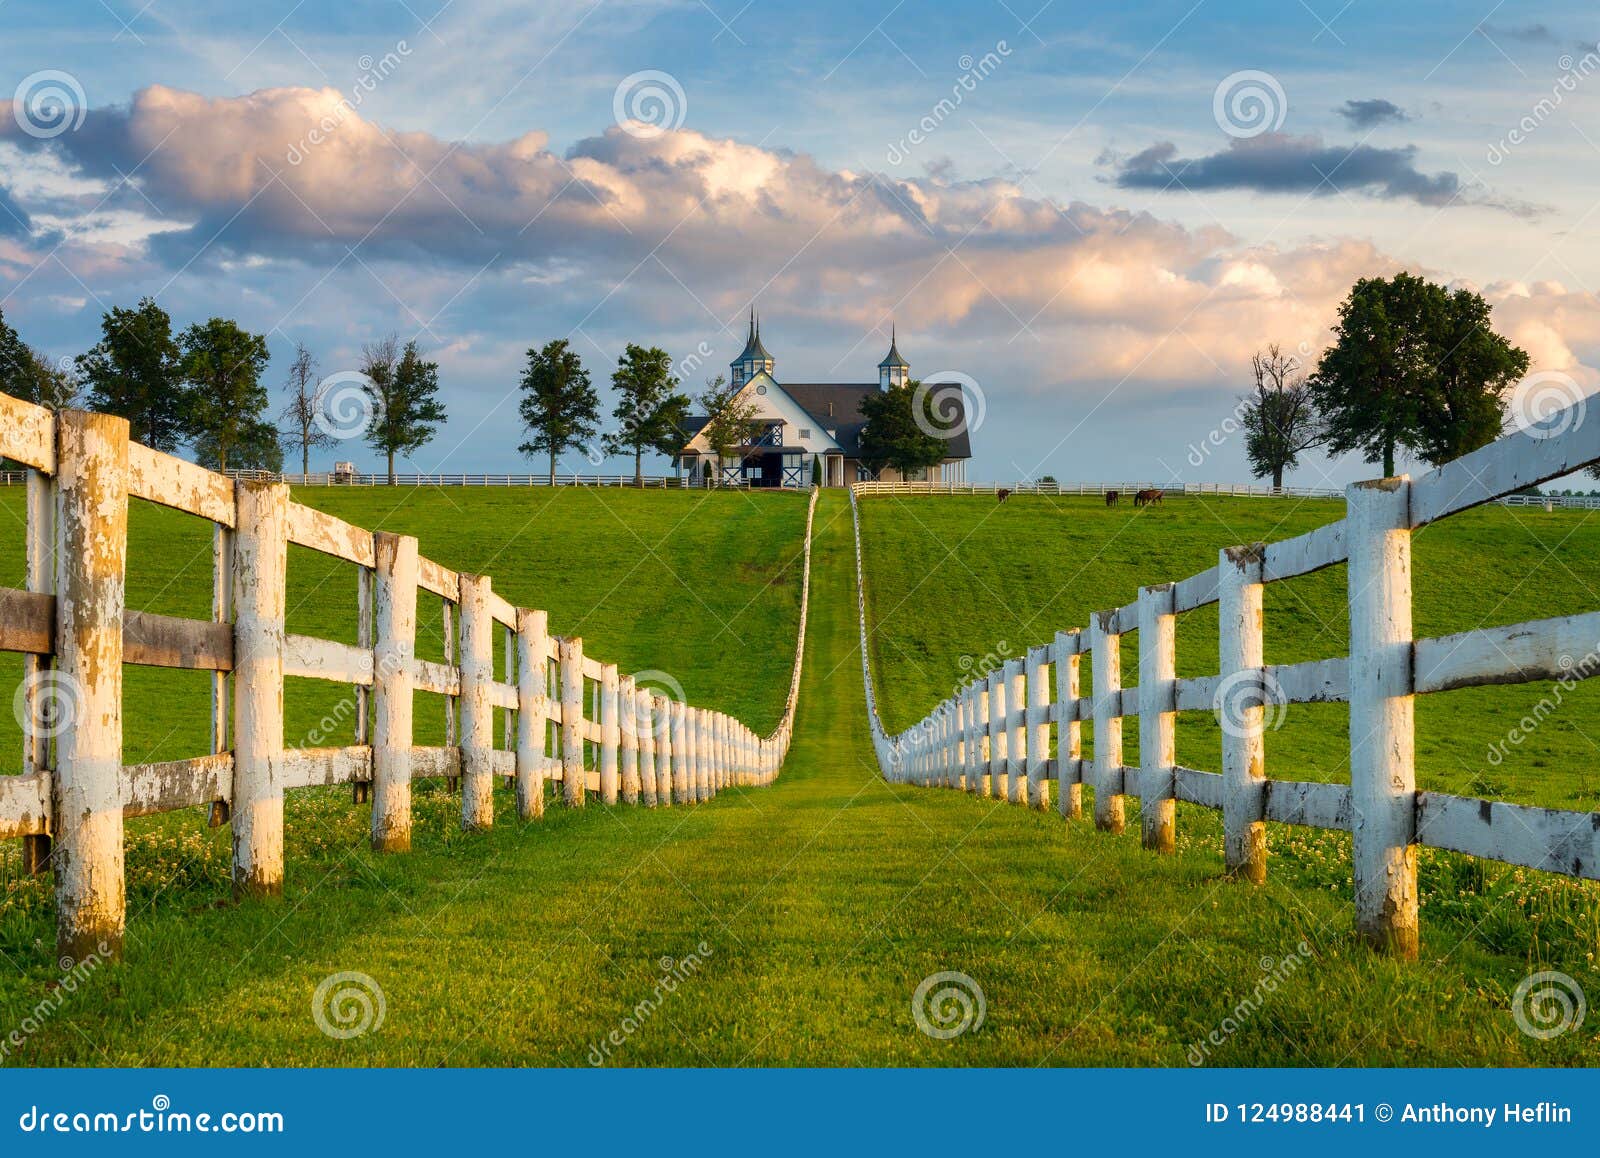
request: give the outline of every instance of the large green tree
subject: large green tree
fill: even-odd
[[[23,342],[15,330],[8,325],[0,311],[0,392],[58,411],[72,406],[77,399],[79,388],[75,376],[64,367],[55,363]]]
[[[669,354],[657,347],[646,348],[629,343],[619,361],[611,381],[619,397],[612,413],[619,425],[618,430],[605,438],[605,450],[611,454],[631,454],[634,460],[636,485],[642,485],[642,455],[647,450],[671,457],[681,449],[682,433],[690,402],[688,396],[677,391],[678,379],[673,375]]]
[[[578,447],[598,434],[599,399],[580,358],[564,338],[548,342],[543,348],[530,348],[520,386],[519,412],[529,438],[518,446],[519,452],[529,457],[540,452],[548,455],[549,481],[554,485],[558,458],[566,449]]]
[[[934,400],[934,392],[923,393],[920,382],[913,380],[867,396],[859,406],[866,421],[859,438],[861,461],[875,473],[888,465],[907,478],[942,462],[949,451],[946,440],[928,431],[940,429],[931,415],[917,413],[919,405],[926,409]]]
[[[397,338],[391,336],[364,347],[362,372],[367,380],[365,388],[373,411],[365,432],[369,445],[386,457],[388,483],[395,485],[395,457],[414,452],[432,440],[439,425],[446,421],[446,411],[438,396],[438,365],[422,357],[414,339],[400,349]]]
[[[77,374],[88,391],[88,405],[95,410],[124,417],[129,421],[131,438],[157,450],[169,452],[176,450],[185,437],[188,407],[182,380],[180,349],[172,334],[170,317],[148,296],[132,309],[114,307],[103,316],[101,341],[76,359]]]
[[[203,323],[196,323],[184,331],[179,342],[182,375],[187,394],[185,429],[205,465],[221,471],[240,464],[230,460],[234,448],[247,443],[252,447],[251,457],[259,462],[263,441],[269,439],[276,446],[276,433],[262,416],[270,401],[268,391],[261,379],[270,357],[265,337],[247,332],[232,320],[214,317]]]
[[[1373,278],[1359,280],[1340,307],[1334,343],[1325,351],[1309,383],[1327,432],[1327,448],[1335,454],[1358,450],[1392,477],[1398,450],[1406,447],[1433,464],[1447,461],[1492,439],[1499,432],[1505,393],[1526,368],[1526,355],[1490,330],[1488,305],[1470,289],[1451,293],[1445,287],[1402,272],[1391,279]]]
[[[3,310],[0,310],[0,392],[17,397],[25,397],[23,391],[31,377],[31,353],[18,334],[5,320]]]

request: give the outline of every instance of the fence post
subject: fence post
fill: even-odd
[[[584,807],[586,799],[584,703],[583,644],[581,637],[562,638],[558,649],[560,674],[563,801],[568,807]]]
[[[493,710],[488,691],[493,678],[494,623],[489,606],[491,583],[487,576],[462,573],[459,578],[459,610],[461,625],[460,672],[462,799],[461,825],[469,831],[493,827]]]
[[[1082,790],[1081,720],[1079,710],[1081,657],[1079,653],[1080,636],[1077,631],[1058,631],[1054,641],[1055,657],[1057,735],[1057,787],[1059,812],[1064,819],[1080,819],[1082,814],[1081,796]]]
[[[237,894],[260,896],[281,895],[283,880],[283,788],[280,777],[284,738],[283,715],[284,689],[283,664],[289,487],[285,484],[238,480],[235,484],[236,524],[234,539],[234,666],[233,727],[234,761],[231,813],[233,844],[233,886]]]
[[[600,727],[599,776],[602,801],[609,806],[618,803],[620,739],[619,701],[620,681],[617,665],[604,663],[601,670],[600,691]]]
[[[124,830],[120,781],[122,752],[122,613],[124,609],[127,541],[128,423],[124,418],[66,410],[57,416],[56,535],[56,678],[42,694],[58,701],[51,721],[64,726],[57,736],[54,787],[55,849],[51,858],[55,874],[58,955],[80,961],[95,953],[120,958],[125,924]]]
[[[964,722],[966,737],[964,757],[965,791],[976,796],[982,796],[981,762],[982,758],[982,741],[980,707],[977,682],[969,682],[962,688],[962,697],[965,704]]]
[[[1264,723],[1263,566],[1264,544],[1258,543],[1219,551],[1219,685],[1215,707],[1222,727],[1223,803],[1225,867],[1228,872],[1259,885],[1266,881],[1267,851],[1265,828]]]
[[[369,568],[359,567],[357,573],[357,646],[370,654],[373,649],[373,572]],[[356,714],[354,738],[356,745],[370,747],[369,718],[370,690],[368,686],[357,684],[353,690]],[[369,765],[369,779],[353,783],[352,798],[355,804],[370,803],[372,795],[372,784]],[[218,677],[213,684],[213,703],[218,704],[225,700],[226,680]],[[214,618],[227,619],[226,608],[213,608],[224,612]],[[231,560],[231,546],[226,553]],[[213,804],[214,811],[221,802]],[[218,729],[218,724],[214,723],[214,731]],[[214,744],[214,750],[221,750]],[[224,530],[218,527],[219,534]]]
[[[1095,612],[1091,617],[1091,664],[1094,734],[1093,783],[1095,792],[1094,817],[1097,828],[1117,834],[1123,832],[1125,824],[1123,795],[1112,786],[1123,774],[1123,720],[1120,709],[1121,677],[1120,633],[1115,633],[1117,610]]]
[[[652,692],[652,726],[655,733],[656,754],[657,804],[666,808],[673,803],[673,769],[676,756],[672,733],[674,728],[672,702],[661,694]]]
[[[950,786],[962,791],[966,789],[965,763],[966,759],[966,714],[967,708],[964,688],[957,691],[951,701],[951,733],[949,757],[950,761]]]
[[[1027,803],[1032,808],[1047,812],[1050,804],[1050,791],[1046,770],[1050,744],[1050,691],[1048,679],[1048,645],[1029,649],[1027,658],[1028,720],[1027,757]]]
[[[975,712],[973,724],[975,733],[975,756],[976,770],[974,794],[981,798],[987,798],[992,790],[988,775],[992,756],[991,733],[992,720],[990,686],[990,676],[985,676],[982,680],[976,681],[973,686]]]
[[[637,742],[638,774],[640,799],[648,807],[654,807],[656,803],[655,739],[652,717],[650,694],[647,688],[639,687],[635,684],[630,709],[634,713]]]
[[[55,530],[53,485],[50,476],[30,467],[26,476],[26,589],[32,592],[51,593],[54,589],[55,562],[54,558]],[[48,657],[28,654],[23,656],[23,743],[22,772],[31,773],[52,767],[50,756],[50,728],[40,709],[47,701],[50,661]],[[30,875],[40,875],[46,870],[52,839],[49,834],[35,834],[22,837],[23,870]]]
[[[1007,661],[1004,668],[1007,685],[1006,705],[1007,743],[1007,799],[1012,803],[1026,803],[1026,773],[1027,745],[1026,712],[1027,696],[1024,661],[1020,659]]]
[[[1142,587],[1139,593],[1139,717],[1141,825],[1143,847],[1167,855],[1175,852],[1175,682],[1176,677],[1175,632],[1175,590],[1171,583]]]
[[[519,609],[517,615],[518,695],[516,764],[516,793],[518,817],[523,820],[539,819],[544,813],[546,753],[549,707],[549,645],[547,612],[540,610]]]
[[[372,849],[381,852],[404,852],[410,850],[414,659],[417,597],[418,549],[416,538],[378,531],[374,536],[376,571],[376,646],[374,652],[373,802],[371,820]]]
[[[623,803],[637,805],[640,800],[641,778],[639,772],[639,747],[637,727],[637,694],[633,675],[620,676],[617,693],[617,713],[620,732],[619,756],[621,796]]]
[[[692,803],[691,769],[689,747],[689,709],[682,701],[672,700],[670,704],[671,722],[672,782],[673,803],[678,804]]]
[[[1003,801],[1007,797],[1003,776],[1007,746],[1005,728],[1005,679],[1002,671],[991,671],[987,678],[989,698],[988,725],[989,747],[988,756],[989,796]]]
[[[1405,477],[1351,485],[1346,491],[1349,558],[1351,792],[1357,934],[1372,944],[1401,959],[1414,960],[1419,952],[1413,702],[1410,483]]]

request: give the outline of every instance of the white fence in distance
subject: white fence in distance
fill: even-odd
[[[1095,613],[1085,629],[1071,628],[969,682],[909,729],[891,736],[879,717],[869,655],[859,504],[865,496],[899,492],[868,483],[852,489],[863,675],[874,746],[881,771],[891,781],[954,788],[1047,810],[1053,781],[1062,816],[1080,816],[1082,783],[1093,787],[1096,826],[1122,832],[1125,797],[1140,798],[1143,844],[1158,853],[1174,851],[1177,800],[1223,812],[1225,864],[1230,873],[1261,883],[1267,872],[1266,820],[1352,832],[1356,929],[1364,939],[1400,957],[1418,953],[1417,846],[1428,846],[1579,878],[1600,879],[1600,812],[1565,811],[1416,790],[1413,716],[1415,695],[1480,685],[1600,676],[1600,611],[1417,640],[1412,629],[1411,539],[1419,527],[1600,461],[1600,424],[1572,420],[1551,438],[1516,433],[1422,476],[1356,484],[1345,489],[1346,517],[1291,540],[1221,549],[1216,567],[1184,579],[1142,587],[1133,603]],[[1351,631],[1349,657],[1282,665],[1264,664],[1263,587],[1345,562]],[[1349,784],[1268,780],[1265,765],[1265,708],[1304,702],[1348,702],[1352,776]],[[1179,613],[1219,604],[1219,672],[1181,680],[1175,676],[1175,624]],[[1222,770],[1205,772],[1178,763],[1173,722],[1180,711],[1215,711],[1223,720]],[[1136,686],[1124,685],[1120,641],[1136,631],[1141,643]],[[1140,764],[1123,766],[1122,728],[1124,718],[1138,717]],[[1093,722],[1093,756],[1082,755],[1081,723]],[[1080,687],[1080,660],[1089,654],[1093,687]]]
[[[1024,482],[1006,483],[885,482],[871,481],[851,484],[852,493],[863,496],[902,495],[994,495],[1003,490],[1017,495],[1072,496],[1103,496],[1111,491],[1131,500],[1140,490],[1157,490],[1166,495],[1265,498],[1344,499],[1346,491],[1341,489],[1310,487],[1277,487],[1239,483],[1187,483],[1162,485],[1154,482],[1056,483]],[[1503,506],[1554,509],[1600,509],[1600,495],[1558,496],[1513,493],[1491,500]]]
[[[792,736],[808,617],[811,539],[817,492],[811,493],[806,522],[800,616],[790,686],[778,727],[764,737],[727,714],[673,700],[586,652],[581,638],[550,635],[545,611],[516,607],[494,591],[489,577],[456,572],[420,555],[415,537],[368,531],[291,500],[283,483],[231,479],[131,442],[124,419],[72,410],[58,414],[0,394],[0,455],[27,464],[26,589],[0,589],[0,649],[25,656],[23,772],[0,777],[0,838],[22,838],[30,871],[54,870],[59,952],[78,960],[106,945],[119,953],[125,925],[124,824],[126,818],[209,805],[214,823],[232,822],[234,889],[243,894],[276,894],[283,885],[284,793],[293,789],[351,783],[357,802],[372,801],[371,843],[379,852],[410,849],[412,781],[438,776],[460,785],[464,829],[492,826],[494,776],[511,778],[521,819],[543,815],[546,782],[559,782],[564,803],[688,804],[709,799],[724,787],[768,785],[780,773]],[[213,523],[213,608],[209,622],[136,611],[124,606],[129,498],[183,510]],[[122,764],[123,664],[211,671],[211,754],[191,759],[131,766]],[[356,565],[358,645],[285,632],[288,545],[292,543]],[[344,747],[285,748],[283,710],[285,676],[325,680],[352,688],[356,743]],[[445,663],[415,656],[418,591],[440,597],[444,611]],[[413,692],[446,696],[446,745],[422,748],[413,744]],[[495,707],[507,712],[502,747],[492,733]],[[494,679],[494,648],[503,642],[506,679]]]

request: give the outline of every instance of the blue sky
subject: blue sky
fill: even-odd
[[[83,122],[49,138],[0,126],[0,307],[30,342],[59,357],[92,343],[103,308],[155,293],[180,324],[220,312],[270,335],[276,385],[294,340],[310,343],[327,374],[352,366],[362,341],[390,331],[415,338],[440,361],[452,419],[415,469],[517,469],[513,392],[523,349],[569,336],[602,383],[626,340],[666,346],[694,389],[738,351],[746,308],[755,300],[780,380],[871,380],[892,320],[915,373],[954,369],[977,380],[986,405],[973,474],[993,478],[1239,480],[1243,454],[1227,423],[1254,349],[1272,340],[1313,358],[1352,279],[1404,267],[1483,288],[1501,328],[1531,352],[1534,366],[1590,392],[1600,385],[1600,253],[1592,243],[1600,162],[1600,56],[1584,65],[1600,34],[1600,15],[1584,5],[1301,3],[1275,4],[863,3],[439,4],[434,0],[232,6],[155,0],[0,3],[0,82],[59,72]],[[643,72],[666,98],[667,132],[644,136],[618,124],[619,85]],[[1372,473],[1364,464],[1312,462],[1294,480],[1320,486]],[[322,117],[354,95],[325,140],[288,159]]]

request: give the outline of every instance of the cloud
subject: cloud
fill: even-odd
[[[1327,145],[1317,136],[1298,137],[1280,133],[1265,133],[1253,138],[1232,140],[1225,151],[1196,158],[1181,158],[1172,142],[1159,142],[1118,164],[1115,184],[1123,188],[1197,191],[1223,189],[1244,189],[1264,193],[1327,195],[1339,193],[1391,200],[1410,200],[1429,207],[1476,204],[1527,216],[1536,212],[1536,208],[1490,195],[1486,191],[1466,189],[1454,172],[1425,173],[1415,166],[1416,147],[1381,148],[1365,145]]]
[[[1401,123],[1412,119],[1405,111],[1390,101],[1380,98],[1348,100],[1336,110],[1353,130],[1369,129],[1385,123]]]
[[[1511,39],[1529,43],[1554,43],[1560,38],[1544,23],[1531,23],[1513,26],[1484,23],[1479,25],[1476,30],[1482,34],[1492,39],[1497,37]]]

